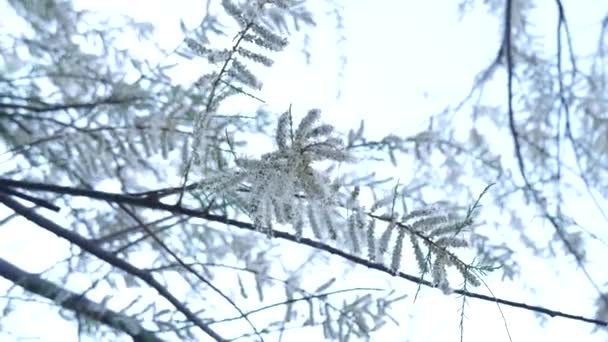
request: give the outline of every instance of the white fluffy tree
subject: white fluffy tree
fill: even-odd
[[[338,260],[345,271],[356,265],[368,267],[367,272],[416,283],[416,298],[423,287],[438,287],[446,296],[462,295],[463,310],[467,297],[604,326],[608,325],[606,293],[587,272],[583,244],[587,235],[566,229],[573,224],[561,209],[561,187],[581,179],[590,194],[608,195],[605,174],[606,127],[604,54],[604,23],[595,62],[578,67],[570,44],[570,69],[565,68],[560,49],[557,59],[544,59],[535,49],[525,21],[534,4],[527,1],[489,1],[490,11],[500,14],[504,31],[495,62],[483,72],[470,94],[475,94],[500,67],[507,71],[507,105],[504,109],[479,102],[470,106],[473,120],[488,119],[500,128],[508,127],[519,177],[514,176],[489,144],[489,133],[470,126],[466,142],[456,139],[458,128],[446,114],[435,117],[427,130],[408,138],[392,134],[375,141],[366,137],[363,121],[344,133],[324,121],[322,110],[268,112],[263,105],[254,113],[232,112],[226,104],[239,98],[258,103],[262,83],[258,70],[271,66],[289,44],[290,31],[305,31],[315,25],[313,6],[306,0],[207,1],[206,12],[199,26],[189,30],[183,23],[183,43],[167,56],[203,63],[206,71],[192,86],[179,86],[170,76],[171,65],[154,65],[118,47],[121,37],[132,35],[147,40],[154,28],[124,17],[112,27],[100,17],[74,8],[70,2],[9,0],[7,6],[23,34],[3,32],[0,86],[0,135],[5,152],[0,183],[0,203],[10,210],[0,224],[14,232],[27,221],[34,231],[47,231],[68,242],[63,258],[43,272],[23,270],[8,255],[0,254],[0,275],[14,285],[1,300],[6,318],[22,309],[19,300],[44,297],[66,319],[79,323],[79,331],[97,339],[129,336],[135,341],[186,340],[280,340],[287,329],[317,329],[327,340],[370,339],[393,319],[390,306],[409,295],[373,289],[330,290],[340,278],[328,272],[323,263]],[[571,255],[598,292],[594,319],[472,292],[472,288],[484,289],[484,274],[499,268],[503,277],[515,279],[520,266],[512,256],[513,249],[482,229],[484,222],[477,219],[484,201],[506,209],[512,222],[522,221],[511,197],[521,195],[554,229],[553,241],[543,248],[520,227],[522,240],[540,255],[558,243]],[[408,158],[417,164],[417,174],[411,180],[385,179],[361,172],[360,164],[386,156],[394,163]],[[571,43],[562,3],[557,3],[560,41]],[[308,256],[299,268],[286,267],[292,249]],[[442,188],[446,200],[429,203],[427,188]],[[273,150],[261,151],[251,142],[263,137],[273,142]],[[578,168],[573,177],[562,175],[573,159]],[[340,14],[339,4],[329,0],[321,4]],[[475,185],[460,182],[465,172],[478,181]],[[565,160],[562,144],[568,144],[573,157]],[[33,257],[44,259],[46,250],[36,250]],[[474,5],[467,0],[460,5],[463,11]],[[546,183],[556,186],[551,190],[540,186]]]

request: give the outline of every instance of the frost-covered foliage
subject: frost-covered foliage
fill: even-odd
[[[327,124],[315,125],[320,117],[320,111],[315,109],[309,111],[294,131],[292,112],[286,112],[279,117],[276,132],[277,151],[264,154],[260,159],[244,158],[237,158],[235,162],[236,168],[219,175],[216,179],[207,182],[205,189],[219,191],[239,201],[253,220],[256,226],[266,230],[271,229],[274,222],[294,224],[297,235],[302,237],[305,207],[308,212],[308,222],[314,229],[316,236],[320,237],[319,223],[327,220],[313,217],[322,212],[324,216],[329,216],[330,207],[337,206],[335,192],[327,172],[317,170],[312,163],[321,161],[338,162],[348,161],[353,158],[344,147],[341,138],[332,135],[334,128]],[[332,228],[329,228],[330,235],[335,235]]]
[[[9,199],[18,199],[46,209],[61,210],[59,221],[81,239],[68,239],[75,247],[48,272],[27,278],[53,292],[13,281],[75,314],[60,312],[67,319],[81,322],[81,330],[99,339],[115,339],[117,334],[153,327],[151,334],[178,341],[216,338],[215,328],[230,339],[280,337],[290,328],[319,327],[327,340],[374,339],[374,333],[392,320],[390,306],[406,296],[365,289],[366,294],[344,294],[358,289],[330,291],[341,279],[325,272],[328,253],[386,274],[439,288],[447,294],[481,285],[485,273],[500,267],[504,277],[515,279],[519,268],[512,245],[490,237],[479,218],[481,203],[491,199],[510,212],[511,224],[534,253],[567,251],[585,266],[585,233],[566,229],[577,224],[561,210],[564,159],[560,147],[568,141],[576,158],[575,168],[590,193],[606,196],[605,157],[606,142],[603,55],[593,62],[585,76],[536,52],[526,19],[535,7],[531,1],[511,1],[513,71],[522,77],[515,94],[518,116],[513,126],[499,105],[479,103],[471,107],[473,115],[461,123],[485,121],[460,135],[449,111],[432,119],[427,130],[411,136],[388,135],[377,140],[369,139],[363,122],[345,134],[325,122],[320,109],[271,113],[262,108],[253,112],[232,112],[223,105],[235,96],[258,104],[263,81],[255,70],[272,67],[286,47],[317,23],[309,0],[208,0],[200,25],[189,29],[183,22],[184,42],[175,52],[163,51],[166,56],[204,61],[206,70],[193,85],[176,85],[171,76],[172,65],[140,59],[117,46],[126,35],[139,45],[153,39],[153,26],[126,18],[114,18],[111,25],[88,12],[75,9],[69,1],[8,1],[10,14],[23,29],[0,36],[0,137],[5,151],[0,180],[0,201],[14,209]],[[527,236],[520,215],[505,199],[523,190],[523,199],[535,205],[554,228],[547,248]],[[504,153],[494,148],[487,123],[518,130],[522,141],[524,187],[505,163]],[[44,280],[63,286],[85,279],[87,288],[80,298],[99,298],[98,305],[70,307],[59,299],[71,293]],[[361,172],[362,163],[385,168],[388,162],[413,170],[409,181],[382,178]],[[46,211],[25,209],[0,221],[7,229],[20,214],[60,236],[47,221],[34,219]],[[288,267],[284,252],[295,244],[311,253],[301,267]],[[487,83],[506,58],[507,48],[504,41],[496,61],[479,79]],[[18,307],[13,297],[22,293],[13,286],[2,303],[4,317]],[[277,307],[286,310],[267,322],[250,317],[263,310],[273,317]],[[253,141],[262,137],[274,142],[271,151],[260,151]],[[92,307],[110,308],[102,318],[80,311]],[[492,13],[505,14],[502,1],[486,1]],[[429,201],[427,191],[435,188],[449,201]],[[606,302],[601,297],[597,306],[597,319],[606,319]],[[164,301],[146,291],[157,284],[175,294],[158,291]],[[325,1],[331,14],[340,10],[335,1]],[[225,46],[213,42],[216,37],[232,37]],[[6,265],[0,258],[0,275],[8,277]],[[321,285],[311,283],[310,273],[322,278]],[[129,327],[116,322],[128,315]],[[228,311],[235,311],[235,317],[218,317]]]
[[[290,112],[284,113],[278,120],[276,139],[278,150],[274,152],[265,154],[259,160],[242,158],[235,160],[240,170],[237,174],[248,186],[244,201],[248,203],[248,208],[256,225],[265,229],[271,229],[273,219],[280,223],[290,223],[294,225],[298,236],[302,236],[303,208],[305,201],[309,212],[319,212],[319,208],[335,206],[334,194],[327,175],[315,169],[312,164],[316,161],[329,161],[340,162],[352,158],[344,148],[340,138],[332,137],[333,127],[327,124],[314,126],[320,116],[320,110],[310,110],[294,131],[292,127],[292,117]],[[319,221],[309,216],[309,223]]]
[[[64,318],[81,322],[80,331],[101,339],[115,339],[119,333],[135,334],[145,326],[155,328],[149,333],[176,340],[195,340],[215,335],[206,322],[220,326],[224,321],[211,310],[197,314],[202,320],[192,319],[190,307],[219,307],[244,313],[239,305],[251,305],[248,294],[252,288],[259,294],[253,305],[266,304],[269,290],[283,286],[289,315],[258,328],[245,314],[237,318],[260,340],[278,324],[297,326],[314,325],[315,320],[321,322],[327,339],[344,339],[352,335],[367,337],[385,324],[391,304],[403,298],[392,293],[346,297],[338,302],[330,298],[333,279],[311,292],[300,279],[306,270],[284,270],[286,281],[272,276],[271,269],[281,262],[266,252],[278,241],[268,239],[262,234],[229,230],[222,223],[226,220],[239,220],[237,226],[252,223],[251,227],[272,237],[278,225],[284,224],[295,239],[332,240],[338,248],[351,249],[335,241],[348,241],[345,221],[340,217],[342,189],[350,186],[347,178],[336,179],[328,166],[351,162],[354,156],[332,126],[323,123],[319,110],[311,110],[301,116],[287,112],[278,116],[260,109],[253,116],[225,112],[221,105],[230,97],[239,96],[255,100],[262,83],[251,66],[271,67],[276,56],[288,45],[287,35],[316,24],[306,1],[263,1],[218,1],[220,13],[206,12],[200,26],[191,29],[182,24],[185,35],[184,46],[177,49],[179,56],[194,55],[207,61],[210,70],[190,86],[175,85],[171,78],[172,65],[142,60],[117,47],[125,37],[140,45],[154,38],[153,26],[126,18],[112,18],[112,27],[94,14],[78,10],[68,1],[9,2],[9,14],[23,28],[2,37],[0,96],[0,133],[5,154],[0,182],[23,180],[89,190],[88,199],[76,201],[65,193],[50,194],[31,189],[32,197],[2,182],[0,197],[19,198],[53,210],[60,206],[63,223],[82,240],[69,240],[77,247],[41,277],[33,276],[34,288],[16,278],[12,281],[68,310]],[[257,158],[248,157],[247,135],[263,134],[274,129],[276,150]],[[60,286],[76,279],[85,279],[87,289],[73,302],[57,301],[55,296],[72,296]],[[115,197],[100,202],[90,197],[95,190],[116,190],[140,205],[125,204]],[[15,285],[2,303],[4,318],[20,308],[12,297],[27,295]],[[228,276],[240,289],[240,296],[214,285],[216,277],[225,278],[224,269],[238,270]],[[159,278],[168,292],[161,292],[167,303],[145,293]],[[235,36],[230,46],[220,46],[209,43],[215,35]],[[109,309],[102,320],[85,310],[93,308]],[[178,198],[178,204],[163,211],[153,207]],[[101,298],[100,303],[77,307],[88,297]],[[0,273],[7,278],[6,263],[0,259]],[[1,222],[9,228],[16,215],[12,215]],[[196,210],[197,214],[178,214],[177,210]],[[179,298],[189,297],[187,302],[170,296],[174,288]],[[52,229],[48,221],[40,221],[41,228]],[[128,328],[119,322],[128,316]],[[123,260],[118,263],[103,251]],[[322,308],[320,315],[312,306]]]

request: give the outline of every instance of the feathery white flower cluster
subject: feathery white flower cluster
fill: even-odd
[[[273,219],[280,223],[292,223],[297,233],[301,234],[304,218],[302,213],[305,202],[309,207],[309,211],[318,212],[320,207],[330,207],[333,203],[329,177],[325,174],[316,170],[312,166],[312,162],[325,160],[336,161],[347,161],[353,158],[344,150],[342,140],[332,135],[335,127],[325,124],[314,126],[320,116],[320,110],[310,110],[294,132],[291,113],[287,111],[279,118],[276,135],[278,150],[264,155],[259,160],[249,159],[239,159],[236,164],[242,169],[245,176],[245,181],[250,187],[249,210],[255,223],[261,227],[270,228]],[[317,225],[318,221],[309,217],[308,221],[313,227]]]

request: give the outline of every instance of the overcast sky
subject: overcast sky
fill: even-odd
[[[322,108],[325,118],[344,129],[357,127],[360,120],[365,119],[369,135],[380,136],[393,132],[406,136],[422,129],[431,115],[439,112],[448,105],[455,105],[468,93],[475,75],[492,61],[497,51],[500,38],[499,22],[480,5],[460,22],[455,1],[349,0],[342,13],[345,27],[343,32],[335,32],[335,17],[318,15],[319,26],[311,34],[312,65],[306,66],[298,36],[294,36],[292,48],[277,58],[275,66],[262,77],[265,85],[259,96],[278,112],[284,111],[291,103],[301,114],[313,107]],[[529,259],[521,278],[514,283],[501,281],[499,276],[489,276],[486,283],[500,297],[589,316],[590,303],[596,295],[568,258],[563,258],[563,269],[548,268],[541,260]],[[459,300],[456,296],[445,297],[438,291],[424,289],[416,302],[407,299],[393,311],[401,326],[388,325],[379,341],[458,341]],[[154,23],[158,28],[157,43],[168,49],[178,46],[184,37],[179,29],[179,19],[192,27],[203,17],[204,0],[159,0],[105,1],[79,0],[76,4],[107,14],[123,13]],[[52,262],[52,256],[62,258],[66,244],[24,224],[19,228],[23,235],[14,235],[15,229],[0,229],[0,255],[29,270],[40,270]],[[548,319],[543,328],[532,313],[502,307],[513,341],[539,341],[558,340],[603,341],[605,336],[590,334],[591,326],[558,318]],[[577,50],[589,51],[595,44],[601,18],[608,9],[604,0],[564,1]],[[39,337],[38,341],[58,341],[58,332],[63,331],[62,341],[76,341],[76,327],[44,312],[39,304],[33,313],[10,316],[3,324],[17,335],[48,334]],[[465,342],[508,341],[501,315],[495,305],[470,299],[466,313]],[[337,285],[391,288],[413,295],[415,286],[404,281],[358,268]],[[532,19],[541,34],[553,34],[556,18],[553,1],[548,1],[541,14]],[[197,79],[196,64],[184,64],[176,74],[176,82],[191,82]],[[499,74],[487,94],[501,104],[504,84]],[[35,253],[19,246],[32,246],[33,235],[41,238],[38,242],[50,256],[41,261]],[[328,265],[325,275],[340,272],[341,262]],[[294,263],[305,256],[307,248],[290,248],[303,254],[294,256]],[[245,100],[236,107],[253,108],[258,104]],[[347,57],[345,69],[340,70],[341,56]],[[407,170],[391,169],[386,172],[396,175]],[[550,39],[546,41],[548,52],[555,48]],[[320,330],[310,330],[310,338],[315,339]],[[33,315],[37,317],[35,330],[30,329]],[[134,53],[145,54],[147,50],[133,47]],[[285,335],[286,341],[294,341],[297,335]],[[592,226],[596,219],[589,214],[586,218]],[[297,330],[298,337],[304,336],[305,330]],[[337,44],[341,34],[347,41]],[[8,284],[0,279],[1,289]]]

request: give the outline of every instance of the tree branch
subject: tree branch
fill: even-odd
[[[505,16],[504,21],[505,29],[504,33],[505,49],[505,54],[507,63],[507,94],[508,110],[509,128],[513,141],[518,168],[524,182],[526,188],[532,196],[534,200],[542,211],[544,216],[549,222],[568,251],[574,258],[577,264],[581,269],[584,275],[607,306],[608,304],[608,296],[602,292],[600,288],[587,270],[583,259],[580,254],[576,250],[568,238],[563,228],[555,217],[549,213],[541,198],[528,179],[521,147],[519,133],[517,129],[514,117],[513,94],[514,62],[513,64],[513,47],[511,30],[512,20],[512,0],[507,0],[505,7]],[[560,18],[560,24],[563,19],[563,7],[558,7]],[[561,74],[560,77],[560,94],[562,90],[561,87]],[[559,66],[561,72],[561,62]]]
[[[205,212],[167,204],[147,198],[141,198],[125,195],[92,190],[88,190],[69,187],[22,181],[17,181],[0,178],[0,186],[5,186],[37,191],[44,191],[67,195],[78,196],[133,205],[150,209],[162,210],[177,214],[205,219],[209,221],[227,224],[235,227],[252,231],[258,231],[252,224]],[[436,288],[432,283],[421,278],[402,272],[394,272],[388,267],[348,253],[327,244],[307,238],[299,238],[287,232],[272,230],[272,235],[277,238],[291,241],[295,243],[307,246],[330,253],[357,264],[419,284],[429,287]],[[547,308],[499,298],[463,290],[455,290],[452,292],[465,296],[544,314],[554,317],[560,317],[608,327],[608,321],[570,314]]]
[[[86,316],[91,319],[102,323],[126,334],[132,337],[134,342],[163,342],[160,338],[156,337],[154,333],[143,328],[139,322],[133,318],[109,309],[77,293],[70,291],[42,278],[38,274],[29,273],[17,267],[4,259],[0,258],[0,275],[18,285],[28,291],[49,299],[58,305],[64,308]]]
[[[5,205],[23,217],[43,228],[67,240],[104,261],[142,280],[157,291],[160,295],[166,299],[189,320],[211,337],[217,341],[227,341],[199,319],[197,316],[175,297],[148,272],[142,270],[106,251],[82,236],[66,229],[58,225],[21,204],[12,198],[0,192],[0,201]]]

